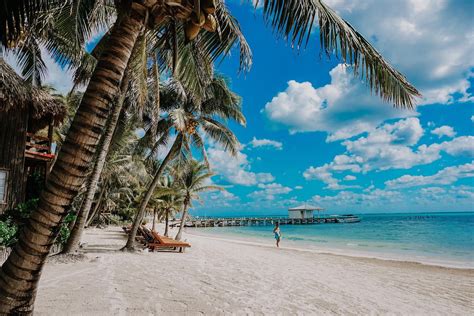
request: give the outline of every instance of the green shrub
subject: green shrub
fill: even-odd
[[[13,245],[16,241],[16,236],[18,229],[17,225],[16,225],[9,219],[8,219],[4,221],[0,221],[0,245],[8,247]]]
[[[31,199],[23,203],[21,203],[17,206],[16,210],[18,213],[14,215],[18,216],[22,219],[26,219],[30,217],[32,211],[37,208],[39,200],[40,199],[34,198],[36,199]]]
[[[123,207],[118,210],[117,215],[119,215],[125,221],[130,221],[134,218],[136,211],[134,208],[130,207]]]

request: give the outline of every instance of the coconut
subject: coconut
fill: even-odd
[[[194,11],[191,15],[191,22],[201,27],[205,24],[206,20],[206,16],[201,11],[199,15],[199,17]]]
[[[204,22],[203,28],[207,31],[211,32],[215,32],[217,28],[217,21],[215,17],[213,15],[209,14],[206,17],[205,24]]]
[[[199,25],[197,25],[191,21],[187,21],[185,24],[185,30],[184,28],[186,39],[189,41],[193,40],[198,35],[201,28]]]
[[[216,5],[215,0],[201,0],[201,8],[205,13],[210,14],[214,14],[216,10]]]

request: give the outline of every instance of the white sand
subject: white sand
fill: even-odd
[[[277,249],[270,245],[261,245],[193,235],[184,235],[193,247],[183,254],[166,252],[129,254],[115,251],[125,243],[125,236],[119,227],[111,227],[105,230],[89,229],[85,238],[87,244],[85,261],[61,263],[59,258],[51,260],[44,269],[36,304],[36,314],[41,315],[152,315],[175,315],[266,314],[273,315],[302,314],[348,314],[371,315],[386,314],[465,315],[474,313],[474,270],[453,269],[409,263],[322,254],[286,249]]]

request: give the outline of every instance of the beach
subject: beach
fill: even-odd
[[[119,227],[111,226],[105,229],[88,229],[83,239],[85,243],[83,258],[51,257],[44,269],[38,292],[35,311],[39,315],[63,314],[74,315],[147,315],[156,314],[167,315],[274,314],[278,315],[301,314],[341,314],[348,315],[387,314],[466,315],[474,312],[474,270],[448,268],[414,263],[334,255],[294,249],[277,248],[271,243],[254,243],[192,234],[192,230],[184,234],[184,239],[193,245],[184,253],[160,252],[147,252],[129,253],[117,251],[125,242],[125,235]]]

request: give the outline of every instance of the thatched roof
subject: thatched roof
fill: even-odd
[[[45,127],[51,121],[56,125],[60,124],[64,118],[67,112],[66,108],[60,98],[52,96],[47,92],[32,86],[24,80],[0,57],[0,116],[16,110],[20,108],[28,107],[31,127],[36,130]]]

